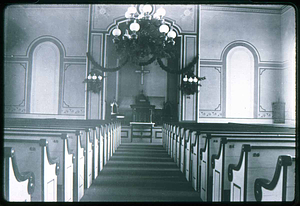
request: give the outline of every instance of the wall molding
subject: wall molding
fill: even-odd
[[[205,116],[207,116],[206,113],[209,112],[221,111],[222,109],[222,77],[222,66],[208,65],[200,65],[200,73],[203,72],[203,69],[208,69],[208,68],[215,71],[219,74],[220,87],[219,88],[219,100],[221,100],[217,103],[218,104],[212,107],[214,107],[213,111],[210,107],[210,109],[200,109],[200,104],[199,107],[199,115],[200,117],[204,115]],[[201,90],[199,95],[200,97],[201,99]],[[200,113],[203,112],[205,113]]]
[[[25,107],[26,106],[11,105],[5,105],[5,113],[24,113],[26,112]]]
[[[275,7],[274,5],[262,4],[258,5],[252,4],[245,4],[237,5],[231,4],[233,5],[203,5],[201,6],[201,10],[210,11],[215,11],[234,12],[253,13],[273,14],[275,14],[279,15],[283,13],[288,9],[286,5],[278,5]]]
[[[79,107],[77,108],[73,107],[67,108],[69,107],[65,108],[67,107],[62,107],[61,110],[61,114],[64,115],[71,115],[84,116],[85,114],[85,108],[83,107]]]
[[[250,50],[254,58],[255,74],[256,75],[255,80],[255,84],[257,88],[255,88],[256,93],[255,98],[256,98],[255,103],[255,113],[256,111],[255,117],[260,118],[272,118],[272,111],[266,111],[261,105],[260,99],[261,87],[260,83],[261,79],[261,75],[268,70],[273,70],[278,71],[286,69],[286,65],[287,65],[286,61],[261,61],[259,53],[255,46],[250,43],[246,41],[240,40],[236,40],[226,45],[221,53],[220,59],[200,59],[200,67],[214,67],[219,68],[222,74],[221,82],[224,86],[221,89],[221,102],[220,107],[224,108],[221,115],[215,110],[198,110],[199,118],[220,117],[225,117],[226,115],[226,86],[226,59],[228,52],[232,49],[237,46],[241,46],[245,47]]]

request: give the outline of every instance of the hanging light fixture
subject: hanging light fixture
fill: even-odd
[[[130,6],[125,13],[125,17],[127,20],[127,24],[130,24],[130,29],[133,33],[134,34],[139,30],[140,26],[137,22],[137,20],[140,21],[155,19],[159,21],[160,21],[159,32],[167,34],[167,38],[174,39],[176,36],[176,32],[170,30],[168,26],[164,23],[164,21],[163,17],[165,16],[166,12],[164,8],[160,7],[152,17],[150,14],[153,10],[151,5],[141,5],[139,11],[139,13],[135,6]],[[113,30],[112,34],[117,38],[121,35],[120,30],[118,27]],[[128,39],[128,33],[124,34]],[[176,43],[172,41],[173,45],[174,44]],[[170,31],[172,33],[167,33]],[[133,23],[131,22],[134,21]]]
[[[166,11],[163,7],[159,7],[155,12],[155,7],[151,5],[146,4],[144,5],[133,5],[127,8],[127,10],[124,15],[126,20],[120,20],[112,30],[113,39],[112,40],[116,48],[120,64],[114,68],[105,68],[99,65],[91,55],[87,52],[87,56],[94,66],[96,68],[102,72],[115,72],[119,70],[130,61],[131,62],[139,66],[145,66],[157,61],[158,65],[166,72],[176,74],[183,74],[193,70],[194,66],[198,61],[199,56],[195,56],[192,61],[183,68],[175,68],[166,66],[161,59],[167,59],[177,61],[180,57],[178,49],[175,45],[178,34],[173,26],[173,24],[165,20]]]
[[[173,28],[165,22],[163,18],[166,13],[165,9],[161,7],[154,13],[152,5],[140,5],[138,9],[134,6],[130,6],[125,13],[126,23],[125,28],[120,29],[118,24],[113,30],[112,34],[114,37],[113,42],[116,46],[116,50],[121,57],[128,56],[132,62],[137,64],[144,63],[152,58],[154,60],[147,63],[151,63],[155,60],[154,56],[161,58],[168,58],[176,56],[174,47],[175,43],[174,39],[175,39],[177,35]]]

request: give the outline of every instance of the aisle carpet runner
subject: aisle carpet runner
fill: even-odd
[[[174,162],[167,153],[165,149],[161,145],[133,144],[122,144],[118,148],[99,175],[93,182],[90,188],[86,190],[81,202],[160,202],[164,201],[171,202],[191,202],[200,201],[199,193],[195,192],[191,185],[191,183],[187,181]]]

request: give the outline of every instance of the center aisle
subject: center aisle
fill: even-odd
[[[181,173],[179,169],[161,145],[133,144],[121,144],[117,150],[94,181],[90,188],[86,190],[81,202],[109,202],[113,201],[122,202],[154,202],[165,201],[169,202],[192,201],[201,201],[198,193],[194,191],[191,185],[185,178],[183,173]]]

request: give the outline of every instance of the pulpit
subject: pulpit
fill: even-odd
[[[133,122],[152,122],[153,113],[155,106],[156,105],[150,105],[150,103],[147,97],[142,93],[137,96],[136,95],[135,103],[134,105],[130,105],[132,109],[133,117]]]
[[[137,96],[136,95],[135,103],[134,105],[130,105],[133,111],[133,122],[130,122],[131,128],[131,141],[135,138],[150,138],[150,142],[152,142],[152,128],[154,127],[154,123],[152,123],[152,121],[153,111],[155,107],[154,105],[150,105],[149,99],[142,93]]]

